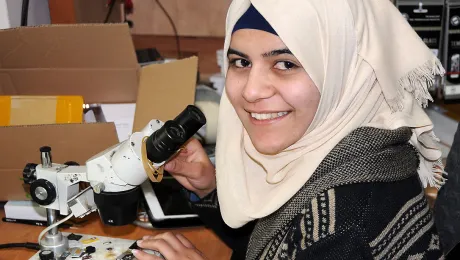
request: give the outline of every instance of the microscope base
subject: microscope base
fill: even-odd
[[[60,256],[69,249],[69,244],[68,240],[66,236],[63,236],[61,232],[59,232],[55,235],[45,234],[41,241],[40,246],[41,244],[41,250],[49,250],[53,251],[55,256]]]

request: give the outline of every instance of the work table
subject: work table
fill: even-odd
[[[203,227],[168,230],[150,230],[132,225],[117,227],[104,226],[99,219],[97,214],[92,214],[85,218],[86,222],[80,227],[67,229],[59,229],[63,232],[87,234],[110,237],[129,239],[136,240],[141,238],[146,235],[153,235],[168,231],[182,234],[186,237],[209,259],[230,259],[231,251],[212,231]],[[39,226],[11,223],[7,223],[0,221],[0,244],[13,243],[23,243],[28,242],[37,243],[38,234],[45,228]],[[17,260],[26,260],[33,256],[36,252],[33,250],[22,248],[15,249],[0,249],[0,259]],[[0,219],[6,215],[3,208],[0,212]]]

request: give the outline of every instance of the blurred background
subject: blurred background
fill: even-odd
[[[0,0],[0,29],[10,28],[23,25],[34,26],[45,24],[68,24],[91,23],[102,23],[106,22],[113,23],[126,22],[130,24],[134,44],[136,49],[142,49],[155,48],[164,57],[176,58],[178,50],[185,57],[195,55],[199,57],[200,62],[199,66],[202,77],[207,78],[220,71],[216,59],[216,51],[222,48],[223,42],[226,12],[231,0],[202,0],[198,1],[186,0],[44,0]],[[23,14],[27,9],[27,19]]]

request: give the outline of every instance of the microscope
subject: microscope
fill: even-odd
[[[48,226],[40,235],[39,240],[41,251],[46,251],[58,258],[69,249],[68,239],[58,229],[59,223],[74,217],[81,218],[97,210],[104,225],[119,226],[130,224],[137,219],[139,199],[141,192],[140,185],[148,179],[154,182],[161,182],[164,164],[178,153],[189,139],[207,122],[203,113],[195,106],[189,105],[173,120],[163,122],[159,120],[152,120],[139,132],[135,132],[126,140],[111,147],[87,160],[84,166],[72,164],[53,164],[50,147],[40,147],[41,164],[27,164],[23,172],[24,182],[30,185],[30,193],[33,200],[46,209]],[[80,182],[90,183],[87,189],[80,190]],[[57,223],[58,213],[68,216]]]

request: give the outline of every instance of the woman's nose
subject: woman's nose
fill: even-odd
[[[242,93],[244,99],[248,102],[255,102],[259,100],[269,98],[275,94],[276,90],[269,78],[269,73],[259,70],[253,68],[249,74],[249,76]]]

